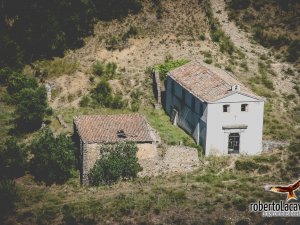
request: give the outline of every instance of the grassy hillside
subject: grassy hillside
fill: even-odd
[[[299,27],[300,19],[299,15],[300,7],[299,1],[293,0],[284,1],[276,0],[258,0],[260,1],[252,0],[227,0],[227,8],[230,12],[229,16],[233,20],[240,26],[253,34],[254,39],[265,47],[272,47],[276,53],[277,57],[292,62],[299,62],[300,52],[300,29]]]

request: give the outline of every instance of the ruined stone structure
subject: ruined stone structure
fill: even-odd
[[[79,154],[79,158],[81,170],[81,184],[88,184],[88,176],[89,172],[100,157],[100,151],[101,145],[113,144],[127,141],[131,141],[136,143],[139,150],[138,154],[144,151],[155,151],[156,147],[156,138],[151,129],[151,128],[142,114],[122,114],[120,115],[85,115],[74,118],[74,133],[78,136]]]

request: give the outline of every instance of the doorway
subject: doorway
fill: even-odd
[[[238,133],[231,133],[229,134],[228,145],[228,153],[231,154],[233,153],[238,154],[240,149],[240,134]]]

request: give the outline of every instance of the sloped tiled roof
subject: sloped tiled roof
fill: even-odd
[[[257,99],[262,99],[253,93],[237,80],[232,76],[226,72],[219,69],[203,63],[199,61],[193,61],[171,71],[167,74],[183,87],[189,91],[194,95],[204,101],[211,102],[215,101],[233,92],[231,88],[234,85],[239,85],[241,90],[236,92],[244,94]]]
[[[74,121],[76,128],[81,139],[86,143],[115,143],[124,141],[143,142],[154,142],[150,134],[149,127],[143,115],[139,114],[120,114],[118,115],[84,115],[76,117]],[[126,135],[122,137],[117,134]]]

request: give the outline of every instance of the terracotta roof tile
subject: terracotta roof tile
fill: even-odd
[[[150,134],[149,127],[143,115],[139,114],[122,114],[120,115],[83,115],[75,118],[74,122],[79,135],[84,142],[91,143],[115,143],[123,141],[144,142],[154,142]],[[127,137],[121,137],[125,135]]]
[[[204,101],[214,101],[219,99],[228,94],[232,93],[231,88],[234,85],[240,85],[240,92],[255,98],[262,99],[253,93],[231,75],[228,73],[219,69],[203,63],[199,61],[193,61],[169,72],[169,76],[173,78],[175,81],[188,90],[194,95]]]

